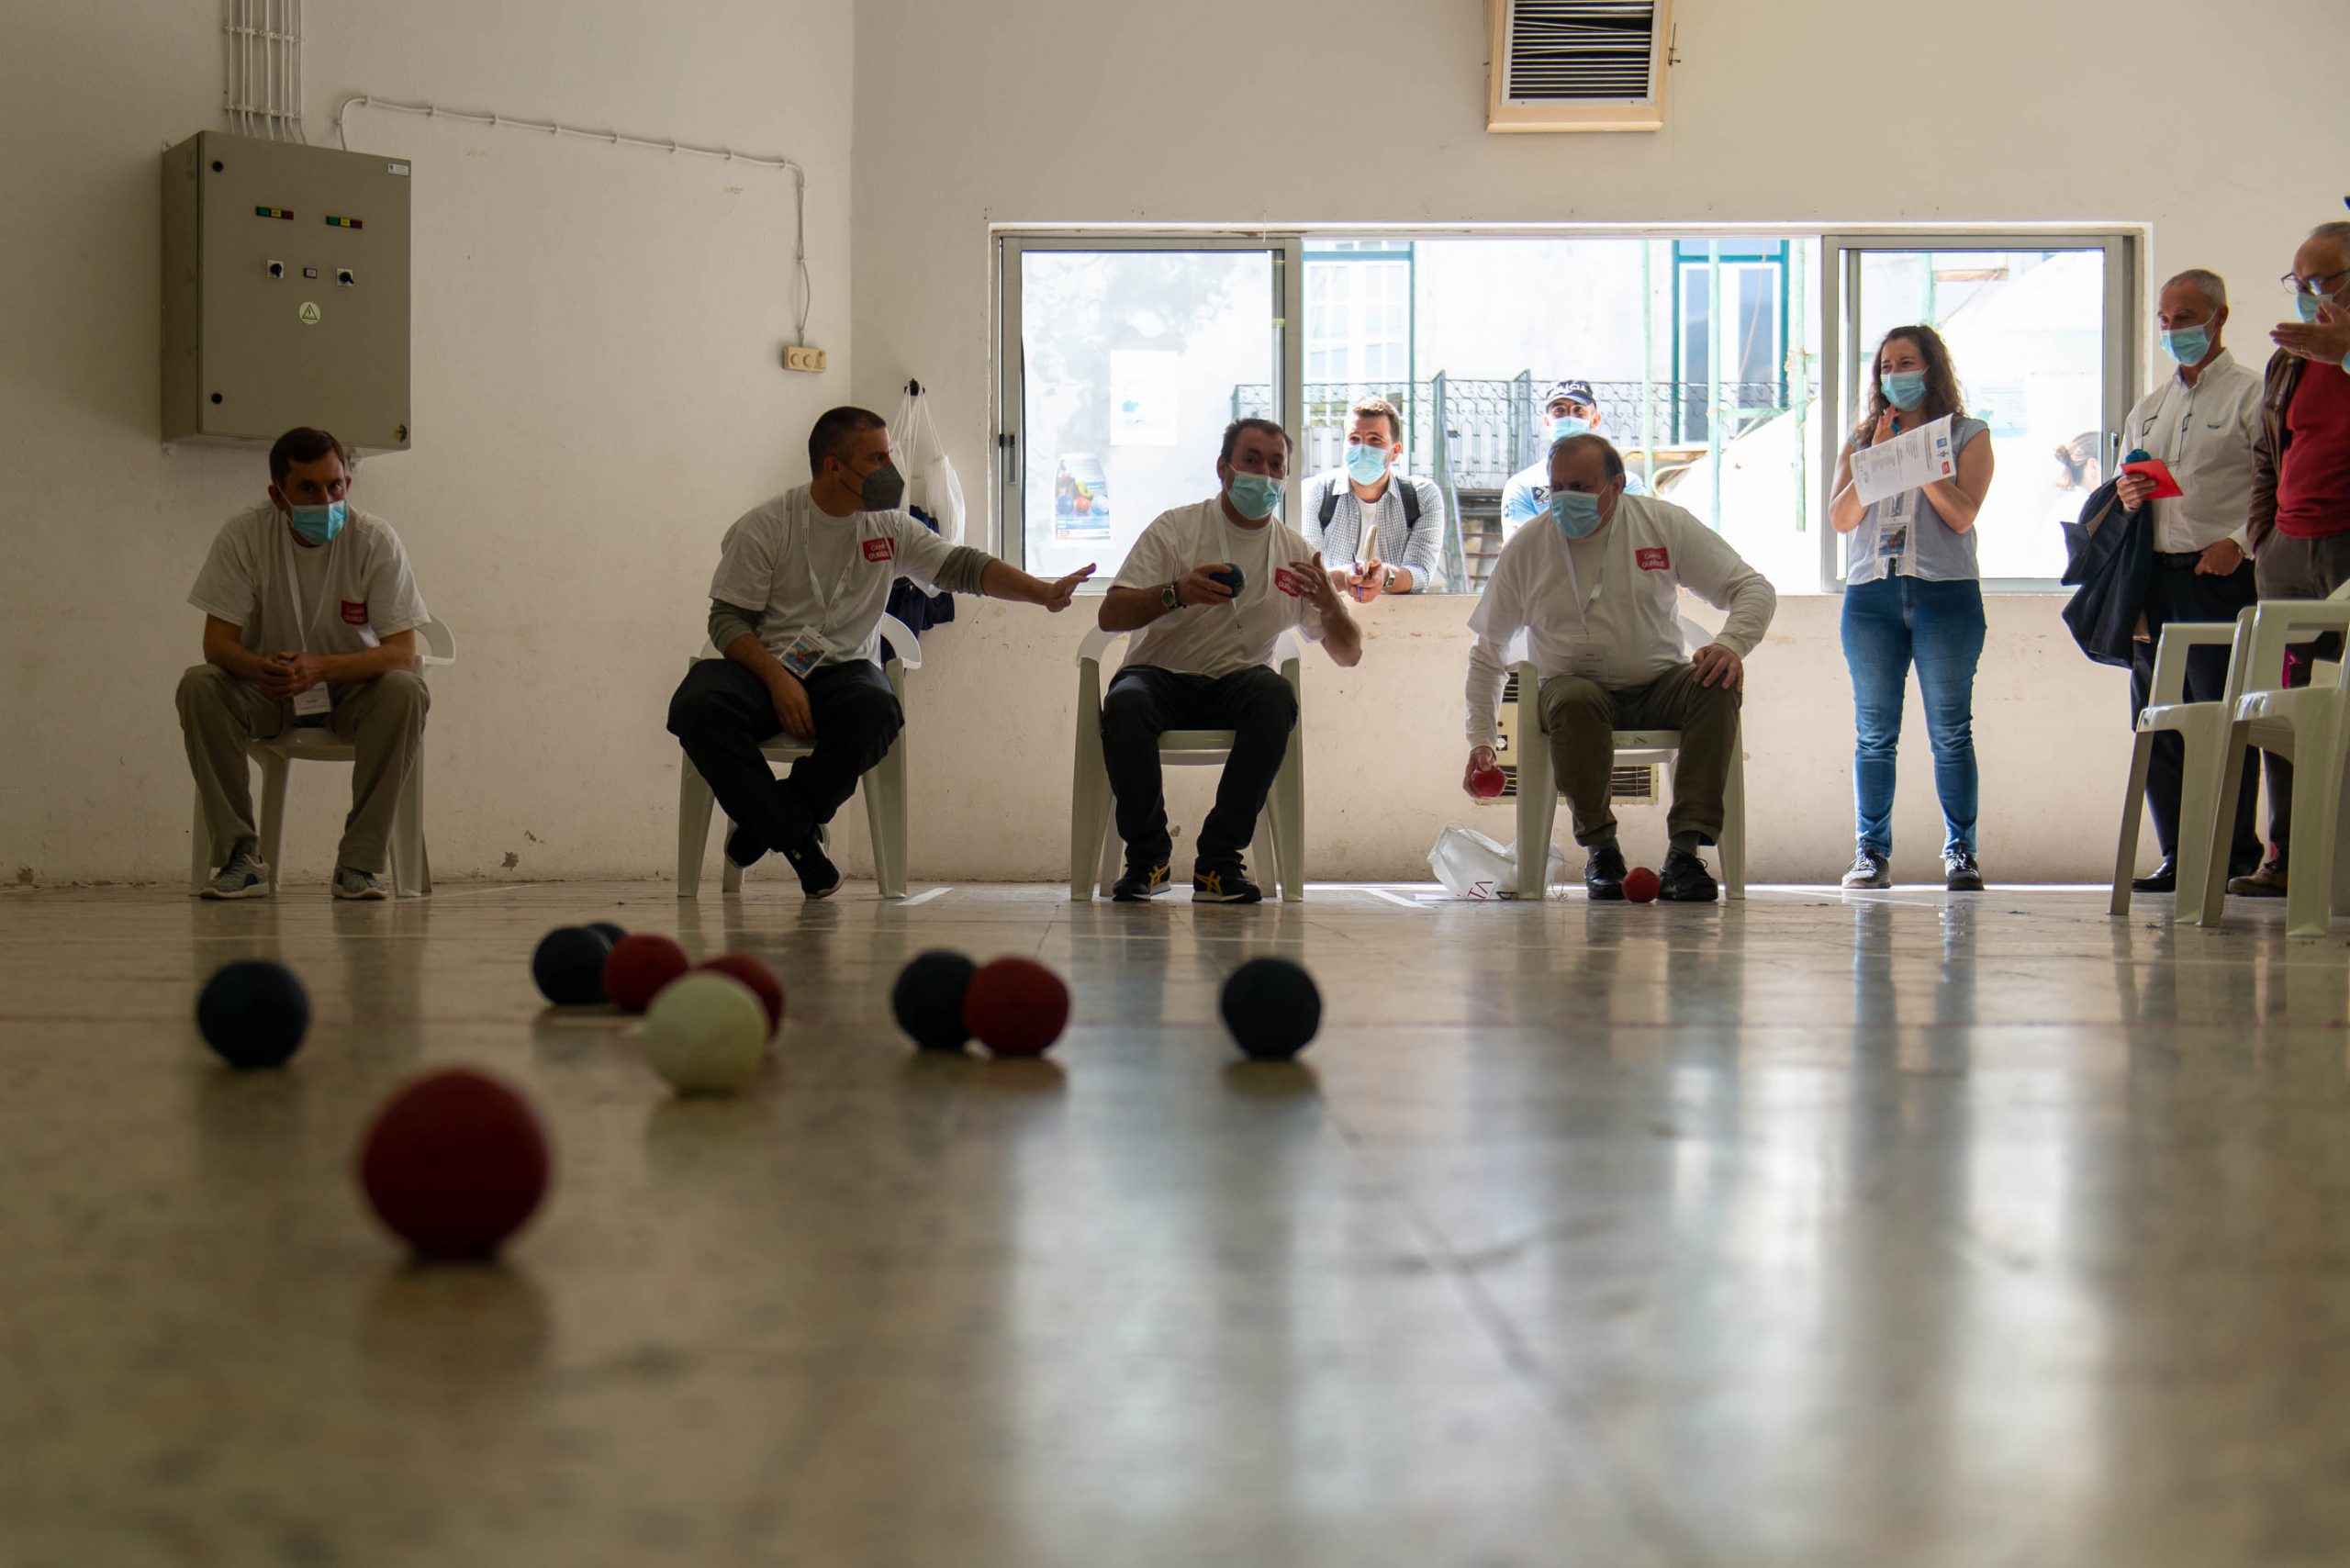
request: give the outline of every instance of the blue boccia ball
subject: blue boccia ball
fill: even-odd
[[[1224,1023],[1243,1052],[1253,1059],[1274,1060],[1292,1058],[1316,1036],[1323,1006],[1318,990],[1309,974],[1300,965],[1280,958],[1259,958],[1244,962],[1227,980],[1221,992],[1219,1011]]]
[[[588,926],[566,926],[549,931],[537,946],[532,963],[532,978],[547,1001],[557,1005],[594,1005],[606,1001],[601,973],[612,944],[599,932]]]
[[[979,967],[971,958],[955,951],[938,949],[920,953],[904,967],[892,988],[890,1007],[898,1023],[923,1051],[960,1052],[971,1037],[964,1018],[964,1000]]]
[[[301,1045],[310,1019],[310,1002],[301,980],[284,965],[269,960],[245,960],[226,965],[208,980],[198,998],[196,1019],[207,1044],[230,1065],[241,1069],[277,1067],[286,1061]]]

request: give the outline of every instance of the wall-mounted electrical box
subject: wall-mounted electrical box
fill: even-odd
[[[164,153],[162,207],[163,295],[162,439],[266,443],[297,424],[324,428],[359,450],[402,450],[410,442],[410,167],[405,160],[205,131]]]

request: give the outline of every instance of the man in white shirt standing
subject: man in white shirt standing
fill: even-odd
[[[1621,455],[1602,436],[1581,433],[1559,442],[1550,455],[1548,521],[1520,531],[1504,549],[1469,623],[1475,636],[1466,689],[1471,751],[1462,784],[1496,763],[1497,720],[1508,643],[1523,631],[1540,681],[1540,711],[1558,780],[1572,807],[1575,837],[1589,852],[1583,880],[1593,900],[1621,900],[1626,869],[1610,799],[1614,730],[1640,728],[1680,731],[1660,897],[1673,902],[1713,902],[1718,890],[1697,849],[1717,841],[1724,821],[1724,793],[1739,731],[1744,661],[1768,631],[1776,597],[1767,581],[1691,513],[1666,501],[1627,495]],[[1684,653],[1677,594],[1684,586],[1729,615],[1719,636],[1691,656]]]
[[[1605,418],[1593,387],[1588,380],[1568,379],[1553,383],[1544,393],[1542,421],[1544,454],[1505,483],[1500,506],[1504,541],[1511,538],[1527,522],[1548,515],[1550,490],[1548,450],[1570,435],[1598,432]],[[1626,475],[1626,492],[1637,496],[1647,495],[1646,487],[1637,475]]]
[[[1358,602],[1368,603],[1383,594],[1442,591],[1441,557],[1447,521],[1442,492],[1433,481],[1399,471],[1403,419],[1392,402],[1373,396],[1352,405],[1343,467],[1310,477],[1303,487],[1302,535],[1309,548],[1339,564],[1330,567],[1334,583]]]
[[[2228,622],[2256,600],[2248,532],[2255,445],[2260,435],[2262,377],[2232,358],[2221,342],[2229,309],[2223,279],[2195,268],[2172,277],[2160,290],[2157,317],[2163,348],[2177,368],[2132,409],[2121,431],[2124,453],[2142,452],[2164,464],[2184,494],[2150,499],[2158,483],[2149,475],[2122,473],[2116,483],[2120,501],[2132,510],[2150,506],[2154,566],[2143,607],[2144,635],[2133,647],[2131,701],[2132,717],[2151,700],[2154,656],[2164,627],[2172,622]],[[2138,892],[2174,892],[2184,748],[2178,734],[2157,734],[2145,789],[2163,859],[2154,872],[2132,882]],[[2259,867],[2262,846],[2255,826],[2257,771],[2247,755],[2230,853],[2229,877],[2247,877]],[[2185,700],[2216,701],[2223,692],[2229,655],[2223,646],[2194,650],[2188,662]]]
[[[1360,662],[1362,637],[1319,554],[1275,516],[1291,448],[1285,431],[1270,420],[1242,419],[1226,427],[1216,471],[1222,487],[1214,498],[1165,511],[1138,537],[1098,615],[1103,631],[1136,633],[1102,702],[1102,735],[1126,867],[1112,892],[1116,902],[1141,902],[1167,888],[1173,848],[1166,816],[1158,738],[1169,729],[1215,729],[1236,733],[1214,802],[1198,834],[1192,886],[1194,902],[1254,903],[1263,896],[1248,876],[1243,855],[1292,739],[1298,714],[1294,692],[1270,665],[1279,636],[1293,627],[1345,667]]]
[[[176,696],[186,750],[209,837],[224,862],[198,893],[207,900],[265,896],[272,890],[252,806],[246,744],[281,735],[289,724],[321,724],[355,746],[352,797],[330,890],[338,900],[382,900],[394,810],[421,742],[430,695],[419,674],[416,630],[429,620],[402,544],[387,523],[350,508],[351,458],[330,432],[300,426],[279,437],[269,453],[269,498],[222,526],[188,599],[205,614],[202,663],[185,671]]]
[[[892,583],[902,576],[919,586],[1064,609],[1093,566],[1046,583],[972,548],[950,545],[901,508],[904,491],[885,420],[867,409],[843,406],[820,416],[808,439],[811,482],[756,507],[728,529],[711,590],[709,638],[723,657],[696,662],[673,698],[666,724],[735,826],[724,853],[745,868],[773,849],[792,863],[807,897],[820,900],[837,890],[841,876],[824,853],[824,826],[852,794],[858,778],[885,757],[903,724],[903,712],[879,666],[878,628]],[[774,777],[759,747],[779,730],[813,745],[781,779]]]

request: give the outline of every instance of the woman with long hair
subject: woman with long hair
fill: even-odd
[[[1972,688],[1986,630],[1974,528],[1995,471],[1986,423],[1966,416],[1948,349],[1932,327],[1910,324],[1887,331],[1876,351],[1866,409],[1838,464],[1831,493],[1830,521],[1848,540],[1841,634],[1855,704],[1856,861],[1841,880],[1847,889],[1890,886],[1891,824],[1905,688],[1911,665],[1917,668],[1945,832],[1942,855],[1949,890],[1980,890],[1984,886],[1977,857],[1978,777],[1972,734]],[[1946,416],[1956,473],[1863,505],[1852,483],[1852,455]]]

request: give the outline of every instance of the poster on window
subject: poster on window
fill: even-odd
[[[1173,446],[1177,440],[1177,414],[1180,382],[1177,353],[1170,351],[1113,351],[1110,355],[1111,442],[1113,446]]]

